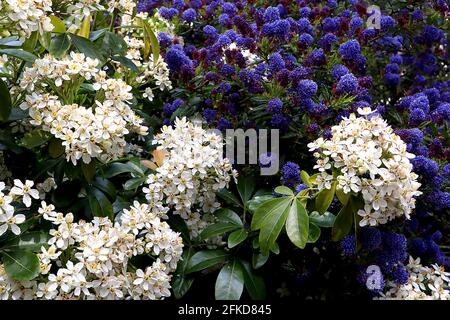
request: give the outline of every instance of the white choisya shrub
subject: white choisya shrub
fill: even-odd
[[[331,189],[332,183],[336,183],[336,188],[346,193],[361,194],[364,200],[364,208],[357,212],[361,217],[360,226],[384,224],[395,218],[404,216],[408,219],[411,212],[415,207],[415,197],[422,193],[418,190],[421,184],[417,182],[418,175],[412,172],[413,167],[410,160],[414,155],[406,151],[406,145],[387,123],[380,117],[374,114],[370,108],[358,109],[361,118],[352,113],[348,118],[343,118],[341,122],[331,128],[332,138],[328,140],[321,138],[307,145],[317,159],[315,167],[320,173],[317,179],[319,189]]]

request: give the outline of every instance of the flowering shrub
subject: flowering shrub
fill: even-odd
[[[449,2],[444,0],[414,1],[377,1],[380,11],[371,12],[372,3],[358,0],[329,0],[268,2],[240,0],[75,0],[6,0],[0,2],[0,244],[0,298],[5,299],[155,299],[193,297],[224,299],[294,297],[298,299],[351,298],[355,296],[380,299],[449,299],[449,235],[448,218],[450,210],[450,99],[448,33]],[[249,149],[269,130],[278,130],[280,139],[268,149],[258,144],[257,165],[225,158],[227,129],[256,129],[256,139],[242,142]],[[260,170],[281,163],[280,171],[271,176],[260,175]],[[252,159],[252,149],[243,151]]]

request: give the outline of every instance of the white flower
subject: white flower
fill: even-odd
[[[19,224],[23,223],[26,219],[25,215],[21,214],[13,215],[13,213],[11,212],[7,212],[3,214],[0,214],[0,236],[2,235],[10,228],[12,232],[16,235],[20,235],[21,231],[17,224]]]
[[[29,180],[26,180],[24,185],[19,179],[15,179],[14,182],[14,186],[11,190],[11,194],[17,195],[18,196],[22,196],[22,200],[26,207],[30,207],[31,205],[31,197],[35,199],[39,199],[39,194],[38,190],[32,188],[34,184],[34,182]]]
[[[386,223],[394,218],[403,216],[409,218],[411,212],[415,205],[415,197],[422,193],[417,189],[421,186],[417,181],[418,176],[412,172],[413,167],[409,160],[413,155],[406,152],[406,145],[393,131],[384,120],[377,116],[373,115],[369,119],[365,117],[357,117],[352,113],[348,118],[344,118],[338,125],[332,127],[332,137],[329,141],[321,138],[307,145],[317,159],[314,168],[319,170],[320,174],[316,179],[319,189],[330,189],[334,181],[336,188],[347,194],[352,192],[362,194],[365,203],[364,210],[359,210],[358,214],[363,218],[360,222],[360,226],[374,226]],[[369,108],[357,109],[360,114],[367,116],[374,112]],[[328,171],[332,171],[333,175]]]
[[[143,97],[148,99],[149,101],[153,101],[154,95],[152,89],[149,87],[147,87],[144,92],[143,95]]]

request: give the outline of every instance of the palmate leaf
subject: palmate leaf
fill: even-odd
[[[288,204],[283,211],[274,210],[266,217],[262,227],[260,231],[259,238],[260,248],[263,255],[268,255],[270,250],[274,244],[284,226],[290,210],[290,200]]]
[[[298,200],[294,200],[290,208],[286,223],[286,231],[289,238],[296,246],[303,249],[305,247],[308,240],[309,232],[309,217],[307,212],[302,203]]]

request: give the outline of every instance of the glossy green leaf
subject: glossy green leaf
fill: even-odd
[[[48,241],[50,237],[48,232],[38,231],[32,231],[34,232],[25,233],[13,238],[3,245],[0,250],[7,250],[12,251],[21,250],[32,251],[36,252],[41,250],[41,247],[48,247]]]
[[[223,262],[230,256],[227,252],[223,250],[218,249],[216,250],[206,250],[200,251],[194,254],[189,261],[186,269],[184,274],[187,274],[203,270]]]
[[[38,31],[35,31],[31,33],[30,37],[27,38],[24,42],[22,46],[23,50],[27,51],[28,52],[33,52],[37,44],[38,38]]]
[[[201,240],[205,240],[210,238],[213,237],[224,234],[224,233],[236,230],[239,226],[233,223],[223,222],[218,222],[208,226],[200,233],[199,238]]]
[[[5,54],[22,60],[28,62],[34,62],[37,58],[38,57],[31,53],[30,52],[19,49],[0,49],[0,54]]]
[[[222,208],[215,211],[214,214],[219,221],[222,222],[230,223],[234,224],[238,226],[243,226],[243,224],[241,218],[233,211],[227,208]]]
[[[238,178],[237,188],[242,201],[242,203],[246,204],[248,200],[250,200],[255,188],[255,182],[253,178],[251,177],[244,177],[242,176]]]
[[[38,39],[41,46],[47,50],[49,50],[51,42],[51,32],[38,32]]]
[[[138,177],[127,180],[124,184],[124,186],[123,186],[125,190],[135,190],[143,184],[144,184],[147,179],[146,177]]]
[[[148,59],[151,50],[153,57],[153,61],[158,61],[160,51],[159,42],[153,31],[150,26],[146,21],[141,19],[143,27],[144,33],[144,59]]]
[[[236,259],[223,266],[217,278],[215,286],[215,300],[239,300],[242,294],[244,286],[244,275],[242,265]]]
[[[247,261],[241,260],[240,261],[244,275],[244,281],[245,287],[252,300],[264,300],[266,297],[266,288],[265,283],[263,278],[255,274],[253,270],[251,265]]]
[[[316,210],[320,213],[324,213],[330,206],[334,198],[336,187],[336,182],[332,183],[331,189],[322,189],[318,194],[315,201],[315,206]]]
[[[260,253],[256,254],[255,252],[252,257],[252,265],[254,269],[258,269],[260,268],[268,261],[269,255],[264,255]]]
[[[110,178],[118,175],[124,173],[132,173],[136,175],[143,176],[144,176],[144,173],[142,169],[133,163],[132,162],[124,163],[114,162],[116,163],[111,163],[103,173],[103,177],[108,178]]]
[[[179,299],[183,297],[192,285],[194,278],[185,275],[188,263],[190,259],[194,253],[194,251],[190,246],[188,249],[183,251],[182,258],[178,263],[177,268],[175,275],[175,278],[172,284],[172,288],[175,299]]]
[[[104,35],[101,49],[107,56],[114,55],[125,56],[127,53],[127,44],[121,35],[108,31],[106,31]]]
[[[313,186],[312,185],[310,181],[310,177],[311,178],[307,172],[302,170],[301,169],[301,174],[300,172],[302,182],[308,186],[309,187]]]
[[[313,243],[317,241],[319,238],[321,233],[321,229],[315,224],[311,223],[309,225],[309,229],[307,242],[309,243]]]
[[[217,192],[217,196],[227,203],[228,204],[233,206],[242,207],[242,205],[239,199],[230,191],[224,188]]]
[[[62,33],[52,38],[49,48],[49,52],[54,56],[59,58],[65,55],[70,48],[71,44],[71,41],[68,35],[64,33]]]
[[[86,190],[92,215],[99,217],[107,217],[114,221],[114,214],[111,202],[103,192],[98,189],[94,187],[87,187]]]
[[[57,17],[53,15],[51,15],[50,18],[51,22],[54,27],[52,31],[52,32],[57,33],[62,33],[66,32],[66,28],[64,22],[60,19]]]
[[[93,182],[93,185],[104,193],[111,199],[115,199],[116,197],[117,192],[115,187],[113,183],[109,180],[102,177],[96,176]]]
[[[267,221],[269,217],[276,215],[281,216],[292,201],[292,197],[282,197],[273,199],[267,201],[258,207],[253,216],[251,224],[251,229],[254,230],[261,229],[264,225],[268,223]]]
[[[307,212],[304,206],[299,200],[294,200],[290,208],[288,216],[286,222],[286,231],[289,238],[296,246],[303,249],[305,247],[308,240],[309,228],[309,217]]]
[[[347,203],[340,211],[336,217],[335,221],[332,228],[332,239],[337,242],[350,233],[352,226],[353,222],[353,218],[352,199],[350,199]]]
[[[328,228],[332,227],[335,221],[336,217],[335,215],[329,212],[328,211],[323,214],[319,214],[316,210],[309,215],[310,222],[314,223],[320,227],[328,227]]]
[[[65,149],[63,145],[61,140],[54,138],[52,138],[49,143],[48,148],[49,155],[53,158],[57,158],[61,156],[65,151]]]
[[[85,54],[87,56],[94,59],[98,59],[102,64],[105,58],[101,53],[98,47],[91,41],[90,40],[80,36],[71,33],[70,36],[71,40],[74,45],[80,52]]]
[[[86,181],[91,182],[96,173],[96,162],[93,158],[89,163],[82,162],[81,165],[82,173],[83,171],[83,176],[85,177]]]
[[[83,20],[82,21],[80,28],[77,33],[77,35],[84,38],[89,39],[90,34],[91,22],[91,15],[85,15]]]
[[[294,192],[289,188],[285,186],[277,186],[274,190],[276,193],[284,195],[293,196],[294,196]]]
[[[236,246],[246,240],[248,236],[248,232],[244,229],[238,229],[240,230],[233,231],[228,237],[228,247],[231,248],[235,247]]]
[[[38,276],[40,272],[40,265],[39,260],[36,254],[29,251],[19,250],[14,251],[4,251],[1,253],[3,258],[3,262],[6,272],[9,276],[15,280],[22,281],[26,281],[31,280]]]
[[[263,203],[269,200],[274,199],[274,195],[270,194],[271,195],[259,195],[254,197],[250,200],[247,203],[247,207],[250,212],[255,212],[258,207]]]
[[[3,121],[7,121],[11,113],[12,107],[12,103],[8,87],[5,82],[1,79],[0,80],[0,121],[5,122]]]
[[[116,55],[114,56],[112,56],[111,59],[117,62],[118,62],[127,68],[134,71],[138,71],[139,70],[135,64],[134,65],[133,61],[125,57]]]
[[[49,141],[52,137],[52,135],[48,132],[38,129],[36,129],[32,131],[25,134],[21,141],[21,145],[27,149],[31,149],[42,145]]]
[[[259,238],[260,247],[262,254],[267,255],[274,244],[284,226],[290,210],[290,200],[284,211],[278,210],[280,211],[275,210],[270,213],[264,220],[263,224],[260,231]]]
[[[351,194],[349,193],[344,193],[342,189],[338,189],[337,187],[336,191],[336,195],[340,202],[344,205],[346,205],[349,199]]]

